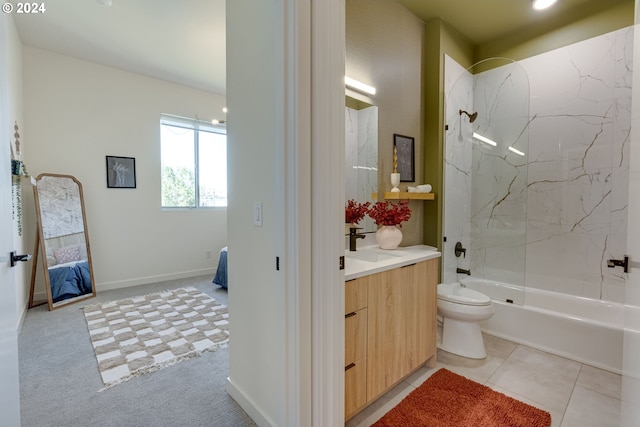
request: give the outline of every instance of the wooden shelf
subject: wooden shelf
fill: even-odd
[[[409,199],[412,200],[435,200],[435,193],[403,192],[384,192],[384,199],[391,200]],[[377,200],[378,194],[379,193],[373,192],[371,196],[373,200]]]

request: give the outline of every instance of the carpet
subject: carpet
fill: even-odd
[[[214,350],[228,344],[228,308],[192,286],[101,304],[95,304],[84,307],[84,312],[102,380],[106,389],[139,375],[155,371],[196,356],[207,350]]]
[[[549,413],[512,398],[443,368],[436,372],[371,427],[521,427],[550,427],[552,418]]]

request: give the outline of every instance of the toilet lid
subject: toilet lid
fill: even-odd
[[[438,298],[447,301],[460,304],[469,305],[474,305],[478,306],[491,304],[491,300],[488,296],[476,291],[465,287],[461,287],[459,283],[455,283],[451,284],[439,284],[437,290]]]

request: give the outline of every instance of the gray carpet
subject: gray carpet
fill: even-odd
[[[227,292],[213,284],[209,275],[193,278],[102,292],[93,298],[50,312],[43,305],[29,310],[19,336],[20,382],[22,427],[152,427],[173,426],[188,427],[205,426],[236,427],[256,425],[226,392],[226,379],[229,374],[229,352],[225,347],[182,362],[162,370],[138,377],[100,393],[103,386],[81,307],[180,287],[193,286],[228,306]]]

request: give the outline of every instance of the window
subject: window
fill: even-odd
[[[226,130],[221,126],[202,121],[166,115],[162,115],[160,124],[161,134],[161,182],[162,208],[186,208],[227,207],[227,179]]]

